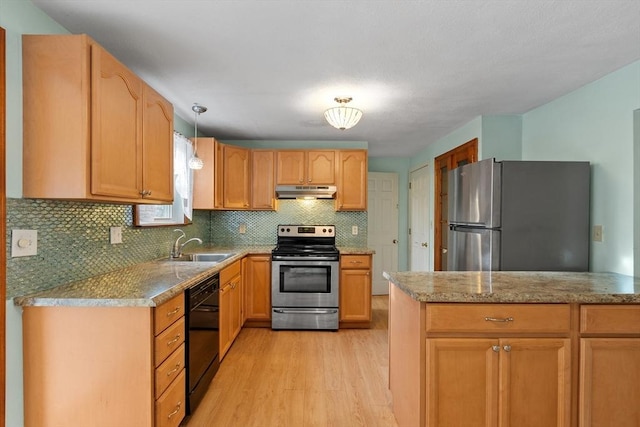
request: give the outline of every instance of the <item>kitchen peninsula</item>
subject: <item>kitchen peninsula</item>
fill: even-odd
[[[611,273],[524,272],[390,272],[383,275],[390,281],[389,324],[389,384],[393,397],[393,411],[400,426],[480,425],[485,426],[596,426],[600,425],[637,426],[640,419],[640,301],[640,279]]]

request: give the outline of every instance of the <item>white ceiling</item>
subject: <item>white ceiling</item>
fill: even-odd
[[[178,115],[193,124],[192,104],[196,102],[209,108],[199,116],[198,127],[206,135],[224,139],[368,141],[371,156],[410,156],[479,115],[520,114],[578,88],[640,58],[640,0],[622,0],[216,0],[32,0],[39,7],[72,33],[87,33],[172,102]],[[342,132],[325,123],[322,112],[333,105],[333,97],[353,96],[352,104],[365,112],[358,126]]]

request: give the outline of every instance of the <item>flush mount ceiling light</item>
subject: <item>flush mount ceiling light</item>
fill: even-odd
[[[194,145],[194,149],[193,156],[189,160],[188,165],[190,169],[198,170],[203,168],[204,163],[197,155],[197,148],[198,126],[198,116],[202,113],[207,112],[207,107],[202,106],[196,103],[192,107],[192,111],[194,111],[195,115]]]
[[[324,115],[329,124],[338,129],[343,130],[350,129],[358,123],[362,116],[362,111],[356,108],[346,106],[352,99],[351,97],[343,98],[337,97],[333,99],[340,104],[338,107],[334,107],[327,109],[324,113]]]

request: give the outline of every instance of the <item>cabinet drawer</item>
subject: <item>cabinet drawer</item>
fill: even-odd
[[[584,334],[640,334],[640,305],[582,305],[580,309],[580,332]]]
[[[426,332],[481,332],[546,333],[568,333],[570,329],[570,308],[568,304],[551,305],[547,304],[426,304]]]
[[[222,286],[227,283],[236,276],[240,274],[241,270],[241,261],[239,260],[229,266],[224,268],[220,273],[219,279]]]
[[[185,398],[186,394],[185,373],[184,368],[175,380],[156,402],[155,411],[155,427],[175,427],[179,426],[186,413],[185,409],[186,403]]]
[[[371,269],[371,255],[343,255],[340,259],[340,268],[345,269]]]
[[[159,335],[155,339],[155,366],[157,367],[174,351],[184,342],[185,328],[185,322],[184,317],[182,317]]]
[[[154,333],[156,336],[179,318],[183,317],[185,312],[184,301],[184,294],[182,293],[155,308],[154,323]]]
[[[185,347],[184,342],[180,347],[169,356],[155,371],[155,399],[159,398],[162,393],[166,390],[169,385],[180,373],[185,367]]]

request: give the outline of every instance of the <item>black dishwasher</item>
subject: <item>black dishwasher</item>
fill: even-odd
[[[185,296],[189,309],[186,314],[186,370],[187,382],[186,386],[187,404],[186,408],[187,414],[191,414],[200,402],[205,394],[211,381],[219,367],[219,273],[200,282],[185,291]]]

